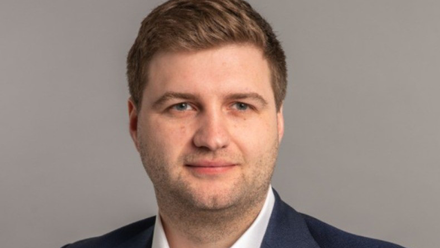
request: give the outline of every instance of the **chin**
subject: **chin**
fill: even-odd
[[[192,192],[187,192],[191,195],[190,199],[191,203],[190,204],[194,207],[200,210],[221,210],[230,208],[239,203],[242,197],[236,189],[234,191],[234,187],[221,188],[205,187],[201,190],[200,188]]]

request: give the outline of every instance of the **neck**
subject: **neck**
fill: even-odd
[[[266,198],[266,193],[257,199],[244,205],[238,206],[232,206],[228,208],[219,210],[202,210],[174,202],[173,204],[163,202],[158,195],[158,202],[160,211],[160,215],[166,236],[169,244],[171,248],[190,247],[198,248],[199,247],[207,248],[214,247],[231,247],[243,234],[251,225],[257,217],[263,206]]]

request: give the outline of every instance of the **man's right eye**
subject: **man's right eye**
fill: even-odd
[[[183,103],[179,103],[172,106],[172,109],[179,111],[182,111],[193,110],[192,106],[189,104],[185,102],[181,102]]]

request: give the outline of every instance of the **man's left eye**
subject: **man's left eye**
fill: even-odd
[[[233,107],[237,109],[237,110],[244,111],[249,109],[249,105],[245,103],[239,102],[235,103],[234,103]]]

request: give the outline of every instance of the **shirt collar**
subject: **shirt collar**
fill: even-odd
[[[272,188],[270,185],[268,192],[265,202],[262,209],[257,217],[250,227],[246,231],[230,248],[249,248],[260,247],[270,219],[275,201],[275,199]],[[157,214],[156,219],[156,223],[154,229],[153,237],[152,248],[170,248],[161,222],[160,216],[161,215]]]

